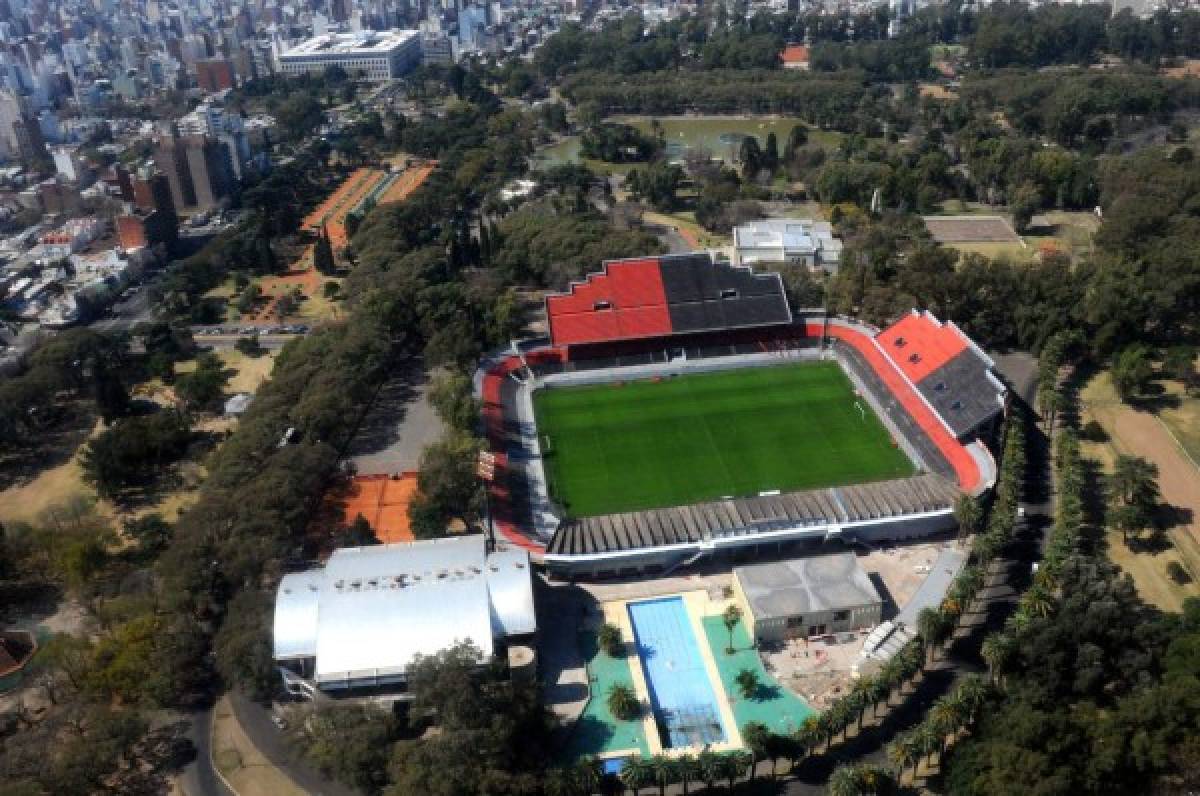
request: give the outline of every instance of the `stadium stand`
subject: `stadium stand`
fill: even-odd
[[[546,311],[554,346],[573,346],[662,337],[716,330],[731,330],[790,323],[792,319],[779,274],[756,274],[751,269],[714,262],[707,253],[697,253],[605,262],[603,271],[588,275],[585,281],[572,284],[568,292],[546,296]]]
[[[994,362],[985,354],[952,322],[942,323],[931,312],[914,310],[875,336],[880,348],[939,415],[956,437],[963,439],[1002,411],[1006,389],[993,374]]]
[[[824,489],[789,492],[776,495],[731,499],[675,507],[570,520],[560,525],[547,550],[550,555],[597,555],[672,546],[742,540],[750,535],[815,527],[822,529],[831,524],[854,524],[947,510],[952,507],[959,493],[954,484],[939,475],[929,474],[909,478]]]

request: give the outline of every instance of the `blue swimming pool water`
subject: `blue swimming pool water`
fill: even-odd
[[[703,745],[725,741],[726,734],[721,722],[716,695],[703,664],[698,643],[681,596],[629,603],[628,607],[637,649],[645,673],[655,717],[664,745],[671,748]]]

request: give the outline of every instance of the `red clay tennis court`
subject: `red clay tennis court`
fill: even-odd
[[[355,476],[345,496],[344,519],[348,526],[360,514],[368,521],[381,543],[414,541],[408,517],[408,507],[417,492],[417,473],[405,472],[397,476],[379,475]]]

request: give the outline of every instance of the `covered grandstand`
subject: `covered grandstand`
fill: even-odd
[[[815,314],[793,319],[776,275],[742,274],[756,285],[775,284],[743,319],[747,325],[721,328],[731,315],[706,310],[699,325],[673,323],[672,300],[710,301],[727,272],[743,270],[713,263],[706,254],[613,262],[568,293],[546,299],[552,340],[524,343],[485,364],[478,376],[486,430],[502,471],[491,487],[494,524],[500,535],[540,556],[551,571],[564,576],[601,576],[670,570],[711,555],[739,553],[759,545],[802,545],[837,538],[863,542],[924,536],[954,527],[953,506],[960,493],[981,494],[994,484],[995,464],[984,440],[1003,408],[1007,392],[991,371],[992,362],[958,327],[916,310],[882,331],[853,320]],[[913,477],[757,496],[741,496],[684,506],[575,518],[556,507],[547,487],[531,395],[546,386],[655,378],[700,370],[753,367],[817,359],[836,360],[920,473]],[[670,271],[697,269],[692,281],[705,287],[693,294],[670,286],[688,280]],[[629,301],[631,296],[661,296],[661,301]]]
[[[750,269],[716,262],[704,253],[608,261],[601,272],[590,274],[585,281],[572,284],[567,292],[546,297],[547,315],[553,344],[577,350],[582,346],[692,334],[788,324],[793,320],[779,274],[757,274]]]

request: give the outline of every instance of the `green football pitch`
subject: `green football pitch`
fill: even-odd
[[[533,396],[551,494],[570,516],[578,517],[687,504],[729,496],[748,496],[771,490],[787,491],[849,484],[911,475],[915,469],[865,401],[858,399],[845,373],[833,362],[734,370],[613,384],[542,389]]]

